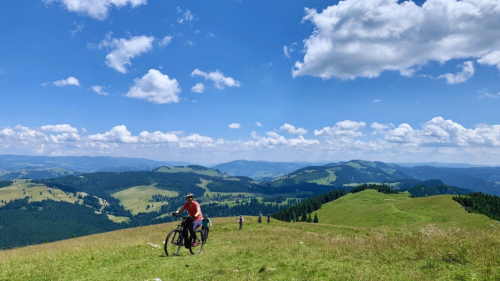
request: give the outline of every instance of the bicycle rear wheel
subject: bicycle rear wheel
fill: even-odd
[[[164,248],[166,256],[173,255],[177,255],[183,243],[182,234],[178,229],[173,229],[167,236],[164,244]]]
[[[190,247],[189,249],[191,253],[191,254],[195,255],[200,253],[201,252],[203,247],[205,243],[204,233],[200,230],[195,231],[197,238],[199,241],[197,246],[195,247]]]

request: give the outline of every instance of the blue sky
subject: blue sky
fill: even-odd
[[[466,162],[476,164],[500,164],[500,3],[496,1],[469,1],[437,0],[410,2],[386,0],[306,1],[245,1],[34,0],[30,1],[6,1],[0,5],[0,24],[2,31],[0,50],[0,153],[39,155],[106,155],[210,163],[240,159],[282,161],[337,161],[357,158],[393,162]]]

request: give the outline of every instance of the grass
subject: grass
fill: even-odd
[[[192,168],[188,167],[160,167],[157,171],[157,172],[170,173],[194,173],[215,177],[220,178],[224,178],[228,177],[226,174],[220,173],[216,171],[211,169],[205,170],[193,170]]]
[[[333,170],[326,170],[327,173],[328,171],[328,177],[307,181],[310,183],[316,183],[320,185],[330,185],[330,183],[335,182],[337,178]]]
[[[258,226],[256,217],[246,217],[243,231],[238,231],[237,218],[212,218],[214,226],[207,244],[200,255],[191,256],[186,249],[181,249],[180,257],[166,257],[162,249],[153,248],[146,243],[161,244],[166,235],[177,223],[172,223],[129,229],[5,251],[0,251],[0,280],[152,280],[157,277],[163,280],[498,280],[500,276],[500,239],[498,231],[478,229],[471,231],[455,227],[443,228],[430,224],[413,232],[401,232],[368,227],[353,227],[324,224],[286,223],[273,220],[269,226],[266,222]]]
[[[10,200],[22,199],[26,197],[26,196],[30,197],[29,202],[37,202],[48,199],[56,201],[63,201],[73,203],[77,202],[81,203],[83,201],[78,199],[78,197],[71,193],[66,193],[59,189],[51,188],[41,184],[34,184],[30,183],[26,180],[15,180],[11,186],[0,188],[0,199],[4,200],[4,203],[0,202],[0,206],[4,206],[6,202],[10,202]]]
[[[112,194],[112,196],[118,199],[125,209],[129,210],[135,215],[141,212],[146,212],[159,211],[162,205],[169,204],[165,202],[150,202],[153,195],[159,194],[164,196],[173,197],[178,196],[178,192],[159,189],[156,188],[154,184],[150,186],[138,186],[126,189]],[[150,208],[146,209],[149,204]]]
[[[467,213],[459,204],[452,200],[452,195],[444,195],[416,198],[410,198],[408,194],[386,194],[380,193],[374,190],[366,190],[355,194],[349,194],[336,200],[323,205],[321,209],[316,212],[321,223],[326,223],[340,225],[363,227],[381,227],[404,230],[416,230],[431,223],[441,227],[458,227],[466,229],[493,229],[500,228],[500,223],[489,219],[485,215]]]

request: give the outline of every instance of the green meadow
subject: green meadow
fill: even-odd
[[[407,198],[402,195],[373,194],[373,190],[366,190],[324,205],[318,212],[320,223],[287,223],[274,220],[270,223],[257,224],[255,217],[245,217],[244,229],[238,232],[237,217],[214,218],[209,240],[200,255],[190,255],[187,249],[181,249],[180,256],[165,256],[162,246],[166,235],[178,222],[122,230],[39,245],[24,247],[0,252],[0,280],[153,280],[157,278],[164,280],[500,280],[500,239],[497,222],[478,215],[467,213],[449,197]],[[406,215],[394,215],[400,211]],[[159,248],[147,244],[157,244]]]

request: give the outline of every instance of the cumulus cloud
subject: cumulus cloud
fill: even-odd
[[[53,82],[54,85],[58,87],[63,87],[69,85],[77,86],[80,87],[80,83],[78,79],[74,77],[71,76],[66,79],[64,79]]]
[[[496,65],[496,66],[500,71],[500,50],[496,50],[496,51],[491,52],[480,59],[479,58],[478,63],[483,64],[489,65],[491,66]]]
[[[405,123],[396,126],[374,122],[370,126],[373,130],[381,132],[367,140],[358,131],[366,126],[362,122],[342,121],[323,131],[324,140],[307,139],[302,136],[287,138],[276,132],[266,132],[262,137],[254,131],[250,134],[249,138],[231,141],[193,133],[185,136],[182,131],[172,131],[168,132],[156,131],[151,132],[145,131],[135,134],[129,131],[125,125],[116,126],[105,132],[80,136],[75,128],[69,124],[47,125],[39,127],[27,127],[19,125],[14,127],[0,127],[0,153],[59,155],[110,155],[115,156],[154,157],[159,155],[169,158],[175,154],[181,159],[191,159],[195,160],[204,155],[207,162],[223,155],[237,157],[246,155],[263,156],[270,160],[282,160],[284,156],[290,161],[307,158],[319,160],[328,157],[340,157],[350,159],[360,158],[385,161],[394,161],[394,157],[420,161],[446,159],[453,156],[456,162],[466,159],[488,159],[490,163],[498,164],[500,152],[500,125],[481,124],[468,128],[451,120],[447,120],[441,117],[436,117],[415,128]]]
[[[478,125],[473,129],[468,129],[457,123],[450,120],[446,120],[441,117],[436,117],[423,124],[421,129],[414,129],[408,124],[402,124],[393,130],[389,130],[385,136],[386,141],[398,143],[405,143],[422,146],[447,147],[465,147],[488,146],[500,146],[500,125],[488,125],[482,124]]]
[[[171,42],[172,38],[172,36],[165,36],[163,39],[158,42],[158,46],[161,48],[167,47]]]
[[[96,92],[96,93],[100,95],[106,96],[109,94],[103,90],[106,88],[103,86],[102,86],[95,85],[91,87],[92,90]]]
[[[372,135],[383,134],[387,131],[386,130],[394,127],[394,125],[392,124],[386,125],[388,124],[382,124],[377,122],[373,122],[370,127],[375,131],[371,133]]]
[[[472,61],[467,61],[462,64],[458,65],[458,67],[462,67],[462,71],[455,74],[448,73],[443,75],[438,76],[438,80],[442,78],[446,79],[448,84],[456,84],[464,82],[473,76],[473,75],[475,71]]]
[[[104,48],[112,50],[106,57],[106,65],[120,72],[125,74],[127,72],[126,65],[131,65],[131,59],[144,53],[152,50],[153,46],[152,44],[154,40],[154,36],[135,36],[128,39],[122,38],[118,39],[112,38],[112,34],[110,31],[106,36],[104,40],[102,41],[96,46],[93,44],[89,44],[90,48],[96,47],[100,49]]]
[[[141,78],[134,79],[135,85],[133,85],[125,96],[132,98],[145,99],[150,102],[160,104],[177,103],[181,100],[178,95],[181,91],[179,84],[175,78],[170,79],[168,75],[163,74],[159,71],[151,68],[148,73]]]
[[[129,5],[133,8],[147,3],[147,0],[43,0],[44,3],[49,4],[54,2],[58,2],[62,4],[66,9],[72,12],[76,12],[80,14],[87,15],[95,19],[102,20],[106,19],[108,15],[109,9],[114,6],[114,7],[119,8]]]
[[[303,135],[307,133],[308,131],[303,128],[295,128],[294,126],[287,123],[286,123],[280,127],[281,130],[288,133],[293,134]]]
[[[366,126],[366,122],[359,122],[348,120],[337,122],[334,126],[330,127],[325,127],[320,130],[314,130],[314,136],[322,136],[326,137],[330,136],[351,137],[359,137],[363,135],[360,130]]]
[[[190,89],[192,90],[190,91],[198,93],[203,93],[205,89],[205,87],[203,83],[198,83]]]
[[[413,67],[424,65],[430,61],[446,62],[453,59],[479,58],[478,63],[500,66],[500,29],[497,22],[500,17],[500,1],[474,0],[463,1],[453,0],[428,0],[420,6],[411,1],[385,0],[347,0],[328,7],[320,12],[306,7],[303,22],[309,21],[314,25],[315,29],[311,36],[304,40],[304,59],[295,63],[293,76],[310,75],[327,79],[333,77],[344,79],[353,79],[357,77],[377,77],[383,71],[390,70],[411,73]]]
[[[240,124],[236,123],[232,123],[227,126],[231,129],[238,129],[242,126]]]
[[[240,87],[240,82],[230,77],[226,77],[223,73],[218,70],[214,72],[204,72],[198,69],[195,69],[191,74],[192,77],[196,76],[200,76],[206,78],[204,79],[210,80],[214,82],[214,86],[219,89],[224,89],[224,86],[233,87]]]
[[[255,125],[259,127],[262,127],[262,124],[259,122],[255,122]]]
[[[43,131],[52,132],[71,133],[78,133],[78,129],[73,127],[68,124],[60,124],[56,125],[46,125],[39,128]]]

